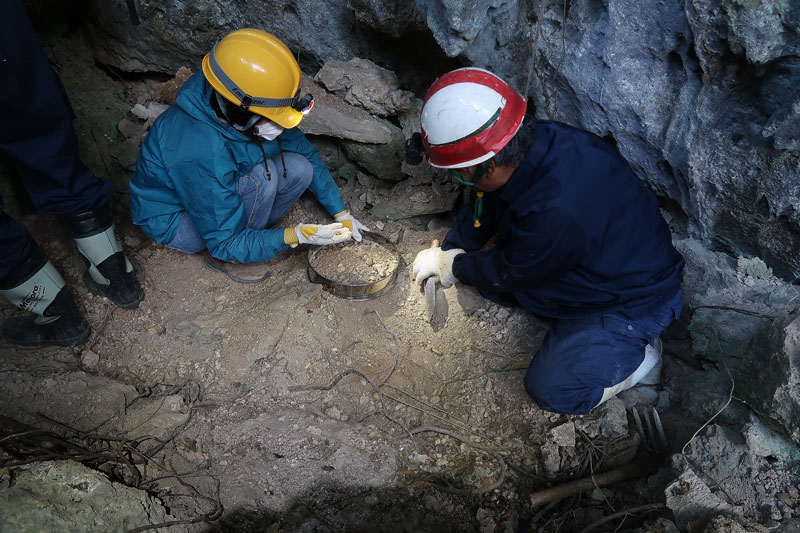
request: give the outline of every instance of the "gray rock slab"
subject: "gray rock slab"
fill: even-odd
[[[451,211],[455,205],[459,195],[458,191],[446,191],[439,194],[431,184],[415,183],[411,180],[405,180],[395,185],[386,195],[391,201],[383,201],[373,206],[370,212],[375,219],[386,221],[402,220],[425,215],[435,215]]]
[[[684,531],[692,520],[709,520],[721,514],[728,514],[741,515],[741,509],[729,504],[714,494],[708,486],[691,470],[686,470],[671,484],[665,489],[666,503],[667,507],[673,512],[677,526]]]
[[[125,531],[141,526],[157,524],[174,520],[161,503],[146,492],[111,481],[103,474],[73,461],[46,461],[15,468],[14,484],[0,489],[0,531]],[[178,525],[169,528],[176,531],[189,531],[185,526]]]
[[[355,20],[346,0],[327,0],[323,3],[313,0],[286,0],[248,1],[233,3],[214,0],[203,0],[187,3],[178,3],[166,0],[153,0],[135,3],[141,24],[132,24],[125,0],[91,0],[88,15],[92,21],[92,41],[98,61],[131,72],[153,71],[173,74],[182,66],[191,66],[192,70],[198,69],[203,57],[220,38],[234,30],[247,27],[261,28],[277,36],[295,53],[302,52],[301,63],[310,58],[320,65],[331,58],[350,58],[361,43],[360,36],[353,31]]]
[[[555,427],[550,430],[550,437],[552,438],[552,442],[560,446],[575,446],[576,435],[575,430],[575,424],[571,421],[565,423]]]
[[[800,365],[800,319],[794,319],[789,322],[781,321],[766,323],[754,334],[746,351],[734,374],[738,386],[738,396],[762,416],[778,423],[795,442],[800,442],[800,376],[798,372]]]
[[[769,268],[758,258],[739,258],[736,262],[720,254],[706,251],[689,240],[675,242],[687,261],[685,299],[693,313],[689,328],[695,353],[701,358],[717,362],[719,370],[692,377],[693,385],[687,392],[687,404],[701,416],[720,408],[727,399],[733,381],[736,397],[773,424],[777,424],[797,442],[800,437],[800,409],[796,406],[800,395],[797,367],[800,356],[800,324],[795,313],[800,305],[797,288],[772,276]],[[724,416],[732,416],[743,424],[741,406],[733,405]]]
[[[413,93],[401,89],[399,80],[393,72],[377,65],[371,61],[361,58],[355,58],[347,62],[339,61],[331,61],[325,64],[315,77],[315,81],[322,83],[328,90],[340,96],[348,103],[380,116],[393,116],[411,109],[414,105]]]
[[[768,457],[777,459],[783,462],[800,461],[800,448],[784,436],[766,426],[763,422],[753,415],[751,415],[751,422],[744,427],[743,431],[747,445],[751,452],[761,457]]]
[[[401,168],[405,158],[405,137],[400,129],[387,121],[383,120],[381,122],[391,133],[391,138],[389,142],[384,144],[368,144],[346,141],[342,142],[346,155],[367,173],[381,180],[391,182],[400,181],[403,177]]]
[[[593,409],[589,414],[575,418],[574,423],[576,429],[581,431],[591,438],[600,437],[611,439],[615,439],[627,436],[628,432],[627,413],[625,404],[621,399],[613,397],[601,405]]]
[[[302,75],[302,92],[313,94],[315,101],[314,109],[301,121],[300,128],[304,133],[314,135],[321,135],[363,143],[378,144],[386,144],[393,140],[393,131],[384,123],[376,119],[365,110],[350,104],[338,96],[330,93],[308,76]]]

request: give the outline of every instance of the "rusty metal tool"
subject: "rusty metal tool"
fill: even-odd
[[[426,279],[424,283],[424,291],[427,308],[427,318],[429,322],[432,318],[435,310],[436,294],[436,279],[432,276]],[[435,238],[431,244],[431,248],[437,248],[439,245],[439,241]]]
[[[425,280],[424,286],[424,290],[427,308],[427,318],[434,331],[439,331],[446,323],[448,309],[446,299],[441,285],[435,277],[430,277]],[[431,243],[431,248],[437,248],[439,245],[439,241],[435,239]]]

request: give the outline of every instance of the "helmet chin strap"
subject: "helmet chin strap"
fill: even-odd
[[[262,117],[259,115],[251,113],[249,119],[243,124],[239,122],[233,117],[232,108],[234,108],[240,112],[238,108],[221,96],[220,93],[215,91],[215,96],[221,111],[232,127],[240,131],[245,131],[250,128]]]

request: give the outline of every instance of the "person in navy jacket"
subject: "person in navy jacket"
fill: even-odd
[[[82,279],[88,290],[125,309],[137,309],[145,295],[117,235],[109,204],[115,189],[111,181],[98,177],[80,161],[77,138],[71,124],[75,115],[58,75],[53,71],[20,0],[3,2],[3,15],[0,19],[0,154],[16,168],[37,212],[63,216],[86,268]],[[5,212],[3,200],[0,196],[0,294],[25,313],[7,318],[0,326],[0,332],[7,343],[26,346],[53,345],[72,346],[84,343],[90,338],[90,327],[77,308],[71,292],[58,270],[23,225]]]
[[[658,337],[680,313],[683,259],[673,246],[670,233],[654,198],[613,145],[588,132],[553,121],[537,120],[525,121],[526,100],[494,74],[479,68],[454,70],[435,81],[426,96],[421,113],[422,143],[431,165],[450,169],[454,178],[476,191],[439,247],[422,250],[416,257],[412,271],[417,284],[434,275],[446,288],[456,281],[476,287],[482,295],[505,306],[521,306],[533,313],[553,319],[551,327],[523,380],[527,391],[541,407],[558,413],[583,414],[632,385],[657,385],[661,366],[661,343]],[[492,237],[497,237],[492,248],[484,247]]]

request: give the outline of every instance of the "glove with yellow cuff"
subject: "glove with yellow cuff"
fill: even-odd
[[[294,248],[299,244],[328,245],[344,241],[352,237],[351,231],[338,222],[325,225],[311,224],[302,224],[292,227],[284,228],[284,242]]]
[[[352,216],[348,210],[346,210],[334,215],[334,219],[352,232],[352,236],[355,241],[360,242],[362,239],[361,231],[371,231],[368,227],[361,223]]]

